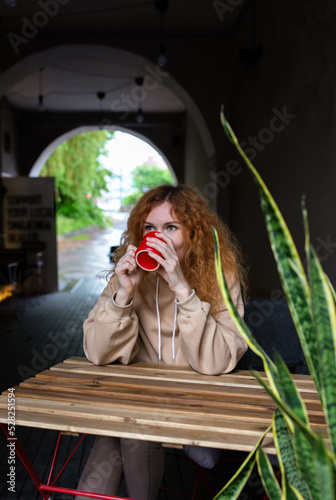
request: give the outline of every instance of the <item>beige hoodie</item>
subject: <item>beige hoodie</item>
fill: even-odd
[[[163,278],[152,272],[145,281],[145,291],[136,293],[131,304],[122,307],[117,305],[114,300],[115,292],[110,284],[105,288],[84,324],[84,352],[89,361],[97,365],[108,364],[117,361],[127,365],[133,361],[152,363],[162,362],[168,364],[189,365],[197,372],[212,375],[231,372],[247,349],[247,345],[237,330],[224,303],[222,309],[211,315],[209,303],[201,301],[194,292],[183,302],[177,302],[174,295]],[[243,317],[244,309],[239,286],[233,283],[230,290],[231,296],[239,314]]]

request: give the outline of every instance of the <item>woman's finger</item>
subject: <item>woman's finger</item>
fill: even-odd
[[[124,254],[126,255],[121,258],[116,267],[116,273],[118,274],[123,273],[127,271],[129,272],[133,272],[136,268],[136,262],[133,256],[128,254]]]
[[[165,255],[170,253],[171,255],[176,254],[176,251],[172,240],[164,235],[165,237],[165,241],[160,240],[162,239],[156,238],[148,238],[148,245],[158,251],[162,254]],[[161,236],[161,233],[157,233],[160,234]]]

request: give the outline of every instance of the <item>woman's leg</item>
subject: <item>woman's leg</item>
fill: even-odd
[[[120,447],[123,460],[124,473],[128,497],[137,500],[156,500],[164,470],[164,449],[160,443],[129,439],[121,439]]]
[[[222,454],[222,450],[213,448],[203,447],[197,446],[185,445],[183,448],[184,453],[190,458],[198,464],[203,467],[208,469],[212,469],[219,461]]]
[[[117,496],[123,470],[123,462],[120,451],[120,439],[111,437],[98,436],[95,441],[86,464],[78,485],[77,489],[81,491],[92,492],[114,495]],[[87,500],[87,497],[81,496],[76,496],[74,500]]]

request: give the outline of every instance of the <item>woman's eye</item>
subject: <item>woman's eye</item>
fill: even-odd
[[[148,232],[149,232],[154,230],[153,226],[147,225],[145,227],[145,231]]]
[[[167,225],[167,229],[170,231],[172,231],[176,230],[176,226],[172,225],[169,225],[168,227]]]

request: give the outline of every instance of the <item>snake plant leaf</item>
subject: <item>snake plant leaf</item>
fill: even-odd
[[[333,469],[334,485],[336,485],[336,465],[334,461],[332,465]]]
[[[215,248],[215,265],[217,278],[219,287],[226,305],[233,321],[238,330],[249,346],[262,360],[264,365],[264,369],[270,384],[275,392],[276,390],[276,380],[278,376],[275,369],[275,365],[268,355],[254,337],[246,324],[237,311],[237,310],[233,303],[222,267],[219,243],[218,238],[218,234],[215,228],[212,226]]]
[[[259,474],[266,492],[270,500],[281,500],[282,496],[281,490],[277,479],[274,474],[274,472],[270,462],[266,454],[259,447],[257,454],[257,462]]]
[[[290,373],[288,368],[277,352],[274,356],[274,361],[276,365],[279,377],[278,391],[280,396],[284,401],[300,419],[308,425],[309,425],[309,421],[307,411],[304,403]]]
[[[276,409],[273,418],[273,431],[275,444],[281,468],[284,472],[289,484],[294,488],[293,492],[296,492],[302,496],[304,500],[313,500],[310,491],[297,466],[295,453],[292,440],[292,436],[289,431],[287,424],[282,414],[279,409]]]
[[[320,436],[312,456],[312,460],[316,475],[316,482],[317,482],[321,500],[335,500],[336,496],[334,478],[333,464],[326,452],[325,444],[321,436]]]
[[[256,183],[259,189],[261,204],[272,249],[277,265],[280,277],[294,324],[297,330],[298,334],[307,363],[309,369],[317,388],[319,388],[319,372],[315,370],[318,360],[314,325],[310,310],[310,291],[302,263],[291,235],[279,209],[267,187],[259,174],[244,152],[225,117],[222,108],[221,115],[221,121],[231,141],[236,147],[251,172]],[[294,270],[291,261],[299,272],[300,278]]]
[[[316,254],[314,248],[310,244],[310,267],[309,274],[311,283],[312,297],[312,306],[316,327],[319,351],[319,368],[321,375],[321,386],[322,404],[328,426],[329,437],[334,454],[336,453],[336,313],[334,299],[329,285]]]
[[[239,496],[247,481],[253,469],[256,462],[256,455],[258,450],[261,445],[263,440],[266,435],[270,430],[272,426],[269,426],[261,436],[253,449],[247,457],[241,466],[235,474],[216,496],[215,496],[213,500],[236,500]]]
[[[294,446],[297,464],[298,467],[301,472],[303,478],[308,485],[312,496],[314,500],[320,499],[320,490],[318,484],[316,480],[315,468],[313,464],[312,459],[313,451],[314,447],[310,441],[306,439],[305,435],[297,429],[295,429],[293,439],[293,444]]]
[[[265,217],[266,225],[274,256],[277,263],[279,274],[293,320],[295,326],[299,337],[309,370],[313,378],[317,388],[320,386],[319,373],[316,369],[318,365],[318,357],[316,341],[315,329],[310,307],[311,303],[310,292],[305,272],[290,233],[277,206],[274,201],[269,199],[270,193],[260,188],[261,206]]]
[[[311,443],[313,447],[317,438],[313,431],[311,430],[310,426],[300,419],[296,413],[287,405],[279,395],[278,391],[273,391],[267,384],[260,374],[254,370],[251,370],[251,373],[257,378],[259,382],[264,388],[269,395],[274,401],[276,405],[276,408],[280,410],[286,419],[292,430],[294,432],[295,425],[305,436],[307,440]]]
[[[225,120],[224,110],[224,106],[222,106],[221,109],[220,118],[221,116],[221,122],[226,135],[230,141],[230,142],[236,146],[237,146],[238,142],[236,137],[230,125],[226,119]]]
[[[329,285],[330,291],[330,292],[332,295],[334,302],[336,308],[336,292],[328,277],[329,276],[325,276],[326,279]]]
[[[308,217],[306,208],[303,200],[302,205],[302,209],[305,231],[305,245],[308,273],[311,290],[312,308],[316,329],[316,336],[319,356],[318,357],[321,382],[321,388],[319,394],[328,426],[328,432],[332,447],[335,454],[336,446],[336,337],[336,304],[335,292],[328,278],[323,271],[321,265],[314,249],[310,242],[309,233]]]
[[[289,484],[287,490],[286,500],[306,500],[302,495],[293,485]]]

